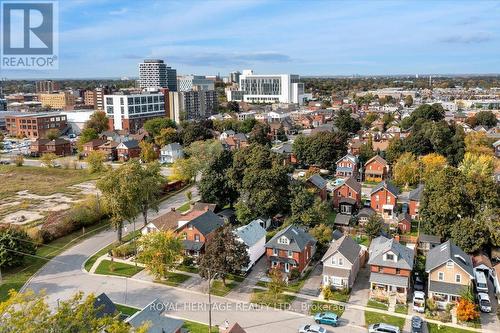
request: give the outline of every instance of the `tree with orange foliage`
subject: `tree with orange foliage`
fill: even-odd
[[[463,298],[462,297],[458,303],[457,310],[457,312],[456,310],[458,320],[463,321],[471,321],[479,318],[480,314],[477,310],[476,305],[472,302],[469,300]]]

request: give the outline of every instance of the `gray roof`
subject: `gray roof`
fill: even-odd
[[[358,193],[361,193],[362,186],[361,183],[357,182],[353,177],[348,177],[341,186],[345,184],[346,185]]]
[[[353,155],[349,153],[347,154],[338,160],[337,159],[336,164],[340,162],[345,159],[347,159],[351,161],[352,163],[357,164],[358,161],[356,156]]]
[[[165,146],[160,150],[165,151],[170,151],[181,150],[182,148],[182,147],[179,143],[175,142],[173,143],[171,143]]]
[[[429,272],[434,269],[442,265],[451,260],[452,261],[459,266],[473,278],[473,267],[471,258],[461,249],[449,240],[442,244],[431,249],[428,254],[426,261],[426,272]]]
[[[334,224],[339,225],[345,225],[345,226],[349,225],[350,220],[352,216],[350,215],[340,214],[340,213],[336,215],[335,219]]]
[[[105,293],[102,293],[96,297],[94,303],[94,307],[97,311],[96,312],[96,316],[97,318],[101,318],[105,316],[113,316],[117,313],[117,309],[115,305],[109,298]]]
[[[260,226],[259,222],[254,220],[248,224],[240,227],[235,230],[236,235],[249,247],[253,246],[255,244],[260,240],[266,236],[266,230]]]
[[[147,331],[149,333],[173,333],[179,330],[183,326],[184,322],[183,320],[176,319],[162,315],[161,314],[165,306],[157,299],[156,299],[141,310],[142,311],[137,312],[125,321],[134,327],[138,327],[146,322],[150,322],[150,326]]]
[[[342,197],[339,201],[339,204],[345,204],[356,205],[356,203],[357,203],[355,199],[351,198],[346,198]]]
[[[324,261],[337,252],[341,253],[352,265],[359,256],[361,248],[349,235],[345,235],[335,241],[333,241],[325,254],[321,260]]]
[[[419,236],[419,242],[426,242],[436,244],[440,244],[441,242],[440,237],[438,236],[425,234],[421,233]]]
[[[132,148],[136,148],[139,147],[139,144],[137,140],[130,140],[126,141],[122,141],[121,144],[125,145],[128,149]]]
[[[414,201],[420,201],[421,199],[424,188],[424,186],[423,184],[419,184],[417,188],[409,192],[408,199]]]
[[[407,247],[397,242],[393,238],[390,239],[383,236],[380,236],[372,240],[369,249],[369,259],[368,264],[373,265],[389,267],[412,270],[414,261],[414,251]],[[397,262],[386,260],[384,260],[383,255],[389,251],[393,252],[397,257]]]
[[[194,227],[198,230],[204,235],[208,234],[220,227],[224,225],[224,220],[212,211],[209,210],[187,223]]]
[[[293,152],[292,146],[293,145],[287,142],[285,143],[284,143],[279,146],[273,148],[272,150],[275,152],[280,154],[291,153]]]
[[[429,289],[428,287],[429,292],[435,292],[447,294],[451,295],[460,296],[463,291],[467,288],[467,285],[451,283],[446,283],[446,282],[430,280],[429,283]]]
[[[409,284],[409,278],[404,276],[396,275],[392,275],[373,272],[371,272],[370,275],[369,282],[377,283],[394,286],[408,288]]]
[[[188,240],[182,240],[183,246],[184,249],[187,250],[195,251],[199,251],[203,248],[204,244],[204,242]]]
[[[247,141],[247,136],[243,133],[237,133],[234,135],[234,139],[235,138],[240,141]]]
[[[321,189],[325,188],[327,184],[327,182],[324,178],[317,174],[314,174],[307,180],[311,183],[317,187]]]
[[[360,217],[370,217],[377,213],[370,207],[364,207],[358,212],[357,216]]]
[[[279,232],[270,240],[266,244],[266,248],[274,248],[284,250],[290,250],[294,251],[299,252],[303,251],[308,244],[314,244],[318,241],[314,238],[303,229],[295,225],[291,225]],[[278,240],[283,236],[289,239],[289,244],[278,243]]]
[[[339,229],[335,229],[332,234],[333,241],[334,240],[336,240],[340,238],[344,235]]]
[[[400,192],[398,188],[394,185],[391,183],[387,181],[381,181],[377,186],[373,188],[370,194],[373,194],[384,188],[385,188],[395,196],[397,196]]]

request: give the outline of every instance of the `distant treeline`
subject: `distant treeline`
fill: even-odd
[[[59,79],[53,79],[60,84],[60,89],[67,89],[71,88],[76,89],[86,89],[90,90],[100,86],[108,86],[118,88],[116,89],[135,87],[136,85],[136,80],[122,80],[118,79],[114,80],[110,79],[83,79],[77,80]],[[2,89],[4,94],[21,93],[32,93],[36,92],[35,82],[39,80],[7,80],[3,81],[0,81],[0,86]]]

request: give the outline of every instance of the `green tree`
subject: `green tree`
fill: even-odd
[[[186,182],[192,181],[197,174],[197,170],[196,170],[194,165],[191,163],[191,159],[185,158],[180,158],[175,160],[172,166],[173,171],[171,177],[170,175],[170,180]]]
[[[410,95],[406,95],[404,98],[404,106],[407,107],[411,107],[413,105],[414,101],[412,96]]]
[[[146,121],[143,126],[150,136],[154,138],[159,135],[161,130],[163,129],[170,128],[176,128],[176,124],[175,123],[172,119],[166,118],[154,118]]]
[[[44,153],[40,159],[43,164],[47,167],[51,168],[55,167],[55,160],[59,157],[53,153]]]
[[[377,114],[373,112],[371,112],[367,114],[363,122],[364,127],[366,128],[370,128],[371,124],[376,120],[379,118]]]
[[[366,143],[362,144],[360,148],[359,158],[361,163],[365,163],[366,162],[376,154],[374,150],[373,149],[373,144],[371,135],[370,135]]]
[[[223,150],[211,159],[208,165],[203,171],[201,180],[198,186],[202,202],[216,203],[219,210],[229,204],[231,207],[237,199],[238,193],[236,189],[229,179],[228,172],[232,165],[233,160],[231,151]]]
[[[409,153],[403,153],[398,159],[394,166],[393,170],[393,174],[394,180],[398,185],[403,186],[407,188],[411,185],[417,184],[420,178],[420,167],[419,163],[417,159],[413,154]]]
[[[490,111],[479,111],[475,116],[478,125],[482,125],[488,127],[492,127],[496,126],[497,122],[497,119],[494,113]]]
[[[341,109],[338,113],[336,118],[335,121],[335,125],[341,132],[350,133],[355,133],[361,129],[361,124],[358,120],[353,118],[350,111],[343,109]]]
[[[77,146],[79,152],[83,151],[83,145],[86,143],[98,138],[98,133],[92,128],[84,128],[80,134],[79,139],[78,137]]]
[[[419,119],[427,120],[432,121],[439,121],[443,119],[445,115],[445,111],[441,104],[436,103],[431,105],[427,104],[423,104],[413,111],[409,117],[403,119],[401,124],[404,129],[409,128]]]
[[[206,245],[205,253],[201,257],[199,263],[199,274],[204,278],[213,278],[216,273],[218,278],[222,279],[224,285],[226,285],[226,278],[228,274],[237,274],[241,272],[241,270],[249,265],[249,259],[246,245],[238,240],[230,224],[226,224],[221,228],[216,231],[214,236]]]
[[[155,143],[160,147],[162,147],[171,143],[178,141],[178,137],[177,130],[169,127],[170,128],[162,128],[160,131],[159,135],[155,136],[154,139]]]
[[[323,252],[327,247],[328,249],[329,244],[332,239],[333,231],[330,226],[329,226],[325,224],[318,224],[313,228],[309,230],[309,233],[318,241],[318,245],[320,252]]]
[[[365,232],[369,238],[370,240],[375,238],[380,235],[383,229],[383,223],[379,216],[375,214],[370,217],[367,222],[365,226]]]
[[[236,113],[240,111],[239,104],[238,102],[234,101],[230,101],[226,103],[228,108],[231,112],[236,112]]]
[[[151,272],[156,279],[163,279],[167,278],[168,272],[175,268],[182,259],[183,246],[180,237],[175,234],[175,232],[169,230],[165,231],[151,232],[141,237],[138,242],[138,245],[141,249],[138,255],[138,260],[145,264],[146,268]]]
[[[50,140],[54,140],[60,137],[60,131],[58,129],[52,128],[54,129],[49,129],[46,133],[46,138]]]
[[[268,291],[271,296],[274,300],[276,302],[285,289],[286,285],[286,283],[284,279],[283,274],[278,268],[272,268],[269,272],[270,281],[267,283]]]
[[[201,122],[189,122],[187,123],[183,123],[183,127],[180,133],[180,137],[184,146],[188,146],[197,141],[202,141],[214,138],[213,137],[212,133],[209,127],[205,123]]]
[[[256,143],[261,145],[265,145],[269,146],[271,144],[271,140],[269,136],[270,130],[270,129],[269,125],[261,123],[256,123],[249,135],[249,142],[252,143]]]
[[[25,255],[32,255],[36,253],[36,249],[26,232],[22,229],[14,226],[4,225],[0,227],[0,268],[8,268],[20,266],[24,261]]]
[[[284,142],[288,141],[288,137],[287,136],[284,128],[282,124],[278,129],[276,135],[277,140]]]
[[[138,192],[139,200],[138,204],[142,213],[144,225],[148,224],[148,211],[151,210],[158,212],[159,208],[159,201],[162,190],[162,186],[164,182],[164,179],[160,172],[161,168],[159,162],[154,162],[150,163],[147,163],[144,167],[140,169],[140,174],[135,179],[140,182],[135,186]]]
[[[451,228],[451,239],[463,250],[468,253],[472,253],[484,247],[489,243],[490,237],[488,227],[489,222],[484,220],[484,216],[471,218],[467,217],[458,220]]]
[[[86,161],[88,165],[89,171],[91,173],[95,173],[104,171],[105,167],[104,166],[104,162],[106,161],[107,157],[105,153],[103,151],[95,150],[96,151],[91,151],[87,156]]]
[[[141,141],[139,144],[140,150],[141,148],[140,157],[141,161],[146,162],[144,163],[149,163],[157,160],[157,155],[153,144],[145,141]]]
[[[251,132],[254,127],[257,123],[257,120],[254,118],[247,118],[239,124],[238,129],[238,131],[246,134]]]
[[[103,132],[109,129],[109,120],[104,111],[96,111],[88,118],[90,119],[85,122],[84,128],[87,129],[92,129],[98,134]]]
[[[307,165],[314,165],[331,170],[335,170],[336,165],[335,162],[345,154],[347,150],[346,141],[347,143],[347,137],[345,133],[319,132],[308,137],[300,135],[296,138],[293,144],[293,151],[299,160],[301,162]]]
[[[203,141],[196,141],[190,144],[184,151],[187,156],[189,156],[189,161],[196,173],[203,172],[206,168],[213,157],[218,155],[219,153],[223,151],[223,146],[219,141],[214,139]]]
[[[469,178],[476,177],[480,177],[484,178],[492,176],[495,166],[495,157],[488,155],[478,155],[466,152],[463,161],[460,163],[459,168],[460,171]]]

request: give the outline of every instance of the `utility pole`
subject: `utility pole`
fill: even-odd
[[[212,321],[212,311],[211,294],[211,280],[216,277],[217,273],[216,272],[212,278],[211,274],[211,270],[208,270],[208,292],[209,310],[209,328],[208,332],[211,333]]]

